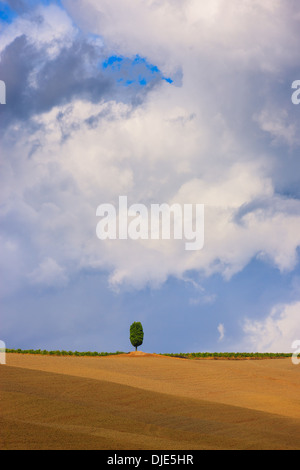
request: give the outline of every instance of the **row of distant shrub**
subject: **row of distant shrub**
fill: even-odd
[[[174,357],[184,358],[188,359],[207,358],[212,358],[219,359],[217,358],[234,359],[256,359],[271,358],[271,359],[292,357],[292,353],[264,353],[252,352],[254,353],[226,352],[222,353],[218,352],[199,352],[197,353],[181,353],[173,354],[175,353],[164,354],[165,356]]]
[[[168,353],[160,354],[165,356],[182,358],[187,359],[207,358],[222,359],[256,359],[271,358],[271,359],[292,357],[292,353],[257,353],[259,352],[251,353],[227,352],[219,353],[221,352],[199,352],[197,353]],[[111,352],[93,352],[89,351],[85,352],[74,351],[56,350],[52,351],[37,349],[39,350],[27,349],[29,350],[15,349],[6,349],[7,354],[8,353],[33,354],[38,355],[67,356],[93,356],[91,357],[103,356],[127,354],[121,351]]]
[[[27,349],[29,350],[13,349],[6,349],[7,354],[8,353],[30,354],[41,355],[64,356],[106,356],[113,355],[124,354],[124,353],[120,351],[112,352],[93,352],[89,351],[85,352],[74,351],[56,350],[51,351],[38,349],[39,350]]]

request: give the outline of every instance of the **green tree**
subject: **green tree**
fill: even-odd
[[[130,327],[130,339],[131,343],[135,348],[136,352],[138,346],[142,345],[144,336],[143,328],[141,323],[139,322],[134,322]]]

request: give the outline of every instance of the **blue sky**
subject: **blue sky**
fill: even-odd
[[[134,10],[129,0],[116,0],[114,4],[95,0],[29,1],[0,2],[0,80],[6,81],[6,105],[0,105],[1,188],[0,225],[1,252],[0,263],[1,338],[9,348],[21,348],[114,351],[130,351],[129,328],[132,321],[141,321],[146,334],[142,350],[149,352],[228,351],[291,351],[292,342],[300,338],[300,210],[299,107],[291,102],[291,83],[299,78],[299,7],[280,0],[272,6],[267,0],[251,5],[250,0],[212,1],[209,6],[190,0],[156,3],[137,2]],[[100,203],[116,204],[120,195],[127,195],[130,203],[205,204],[205,243],[202,251],[184,251],[184,244],[171,240],[161,242],[125,240],[100,241],[96,235],[96,209]]]
[[[11,23],[13,20],[17,15],[14,10],[11,9],[9,5],[5,2],[0,2],[0,20],[7,23]]]
[[[127,86],[138,86],[143,87],[157,79],[164,80],[170,84],[174,81],[169,77],[164,77],[158,67],[147,62],[146,58],[141,57],[137,54],[134,58],[129,58],[120,56],[112,55],[103,61],[101,65],[104,71],[111,74],[113,78],[119,85]]]

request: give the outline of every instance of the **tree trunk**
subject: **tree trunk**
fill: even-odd
[[[137,351],[137,345],[135,348],[135,351]]]

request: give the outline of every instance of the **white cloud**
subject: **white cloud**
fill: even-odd
[[[179,124],[169,119],[168,111],[158,107],[154,110],[146,104],[133,112],[129,106],[113,104],[106,109],[107,115],[92,129],[83,121],[103,109],[103,105],[89,105],[75,101],[66,115],[66,130],[69,123],[77,123],[76,129],[62,145],[61,140],[62,119],[58,122],[56,118],[58,111],[64,112],[64,108],[54,109],[36,119],[41,129],[32,135],[20,137],[15,149],[4,149],[6,174],[5,199],[12,212],[27,213],[26,223],[41,259],[48,255],[62,265],[71,265],[77,269],[88,267],[111,270],[110,283],[115,286],[124,282],[140,287],[147,283],[163,283],[169,275],[182,276],[186,271],[196,269],[208,275],[219,272],[227,279],[244,268],[253,257],[258,256],[270,261],[283,271],[293,269],[297,261],[297,247],[300,243],[300,202],[274,196],[272,183],[258,163],[243,161],[236,163],[225,153],[223,161],[216,167],[223,152],[221,136],[218,152],[207,161],[205,147],[198,155],[201,177],[193,177],[199,131],[194,123]],[[128,203],[155,203],[205,204],[205,242],[203,251],[187,253],[183,243],[176,241],[101,241],[96,238],[96,208],[103,203],[117,204],[119,195],[128,195]],[[209,128],[199,119],[200,134],[209,134]],[[36,140],[41,144],[28,160],[30,149]],[[249,206],[244,215],[235,220],[240,209]],[[184,135],[178,133],[178,125],[183,127]]]
[[[65,271],[54,259],[48,258],[41,262],[39,266],[31,273],[27,276],[32,284],[40,285],[48,287],[56,287],[60,286],[61,287],[67,285],[68,279]]]
[[[282,61],[289,64],[298,51],[294,39],[294,34],[298,25],[295,16],[299,10],[298,6],[289,7],[284,0],[265,1],[242,0],[232,0],[229,5],[227,0],[212,0],[208,3],[195,0],[172,1],[164,0],[159,2],[151,0],[141,2],[137,0],[116,0],[112,2],[93,0],[64,0],[64,4],[81,27],[102,35],[109,46],[124,54],[141,53],[163,66],[172,68],[177,63],[186,64],[193,56],[195,60],[199,52],[228,60],[229,57],[240,66],[259,67],[264,70],[277,70]]]
[[[53,59],[59,51],[63,42],[66,47],[72,43],[72,41],[77,33],[77,29],[74,26],[70,17],[61,9],[58,6],[52,5],[47,6],[49,7],[39,6],[35,9],[34,14],[31,12],[23,16],[17,17],[12,24],[7,25],[1,33],[0,38],[0,53],[4,50],[6,46],[13,42],[17,38],[24,34],[31,45],[38,49],[43,48],[43,53],[47,52],[49,58]]]
[[[290,147],[299,146],[300,142],[299,134],[299,130],[296,122],[290,122],[289,117],[287,110],[277,109],[273,107],[273,109],[264,109],[259,115],[254,117],[260,126],[262,130],[270,134],[272,138],[273,143],[276,144],[281,143],[288,144]]]
[[[238,103],[236,93],[247,73],[272,73],[294,63],[298,53],[293,20],[288,8],[282,0],[260,2],[251,0],[213,0],[208,8],[204,2],[188,0],[182,2],[121,0],[113,2],[72,0],[64,2],[79,23],[102,35],[107,51],[132,56],[138,53],[160,67],[165,74],[183,70],[182,87],[170,86],[163,82],[149,93],[138,107],[112,100],[97,104],[76,100],[34,118],[35,129],[20,126],[10,130],[1,144],[4,181],[2,188],[3,214],[8,221],[23,219],[35,255],[33,260],[23,259],[23,268],[33,281],[54,282],[56,276],[62,283],[69,277],[68,269],[94,268],[110,270],[110,284],[115,287],[124,282],[141,288],[147,282],[158,284],[171,275],[182,277],[186,271],[195,269],[208,275],[219,272],[227,279],[244,268],[253,257],[259,256],[282,270],[292,270],[297,262],[297,248],[300,244],[300,203],[276,195],[273,180],[272,155],[249,138],[247,125],[251,119],[253,95],[239,95],[245,101]],[[163,241],[116,241],[100,242],[96,236],[96,209],[100,203],[117,203],[119,195],[127,195],[131,203],[205,203],[205,245],[201,252],[185,253],[183,243]],[[45,20],[38,26],[27,19],[20,19],[6,30],[1,49],[21,31],[26,33],[32,42],[55,54],[77,31],[65,14],[53,8],[42,10]],[[289,143],[295,137],[287,115],[271,122],[270,114],[258,113],[260,126]],[[93,127],[88,125],[87,119],[98,116]]]
[[[248,350],[260,352],[292,352],[292,343],[297,340],[300,340],[300,301],[289,304],[275,306],[267,317],[263,321],[256,320],[258,321],[247,319],[244,324],[244,330],[245,336],[244,343]]]
[[[219,336],[219,340],[218,340],[219,342],[223,340],[225,336],[225,328],[223,324],[219,324],[217,330],[218,328]]]

